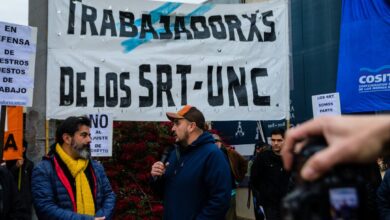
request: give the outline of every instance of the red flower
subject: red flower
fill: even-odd
[[[111,181],[111,186],[114,192],[117,193],[119,191],[119,187],[117,182],[115,181]]]
[[[145,142],[141,142],[135,145],[135,149],[134,150],[138,152],[144,152],[146,150],[146,146]]]
[[[128,185],[128,189],[136,189],[139,187],[134,183],[132,183]]]
[[[146,156],[144,160],[146,162],[144,163],[151,167],[151,165],[155,163],[157,160],[156,158],[150,155]]]
[[[137,196],[131,196],[127,199],[131,202],[137,204],[141,201],[141,198]]]
[[[155,134],[149,133],[145,135],[145,140],[150,141],[156,141],[157,137]]]
[[[128,205],[128,201],[124,200],[118,200],[118,202],[116,204],[116,209],[120,210],[125,209]]]
[[[163,206],[160,204],[155,204],[157,205],[153,205],[152,208],[152,212],[158,213],[162,213],[163,211]]]
[[[145,173],[138,173],[137,175],[137,179],[139,179],[141,181],[147,181],[149,178],[149,174]]]

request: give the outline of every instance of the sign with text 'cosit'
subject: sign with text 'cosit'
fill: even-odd
[[[111,115],[107,114],[90,114],[89,117],[91,121],[91,155],[94,157],[108,157],[112,156],[112,140],[113,122],[113,118]]]
[[[340,35],[338,68],[337,81],[337,90],[340,94],[341,107],[343,113],[361,113],[383,111],[390,111],[390,8],[390,4],[388,0],[376,0],[372,1],[362,0],[342,0],[342,13]]]
[[[21,159],[23,154],[23,107],[19,106],[10,106],[6,108],[6,127],[4,135],[3,159],[4,160],[10,160]]]
[[[131,121],[168,121],[165,112],[176,112],[184,105],[188,104],[198,107],[204,114],[206,119],[212,121],[253,120],[276,120],[288,117],[289,111],[289,48],[288,1],[284,0],[265,1],[261,3],[247,4],[204,4],[200,5],[134,0],[79,0],[75,1],[63,0],[49,1],[48,40],[47,109],[46,116],[51,119],[63,119],[71,115],[88,114],[92,112],[103,112],[113,114],[114,120]]]
[[[33,91],[34,83],[35,56],[36,50],[36,44],[37,28],[3,22],[0,22],[0,105],[15,106],[32,106]]]

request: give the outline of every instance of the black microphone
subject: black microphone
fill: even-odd
[[[167,147],[166,147],[163,152],[161,157],[160,162],[163,162],[161,163],[165,164],[168,158],[170,151],[175,147],[177,146],[175,145]]]

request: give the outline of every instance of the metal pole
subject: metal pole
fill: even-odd
[[[4,139],[5,126],[6,116],[6,106],[2,105],[1,107],[1,111],[0,128],[0,161],[3,161],[3,155]]]

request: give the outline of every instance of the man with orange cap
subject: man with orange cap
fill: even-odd
[[[176,139],[177,147],[168,154],[167,161],[159,161],[152,165],[151,174],[155,180],[153,185],[158,188],[163,192],[164,204],[164,219],[174,220],[191,219],[214,219],[212,220],[224,219],[226,213],[229,207],[231,188],[231,179],[229,166],[225,157],[215,144],[215,140],[209,132],[205,131],[205,119],[202,113],[195,107],[186,104],[178,113],[168,112],[167,118],[173,122],[172,130]]]

